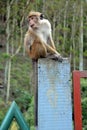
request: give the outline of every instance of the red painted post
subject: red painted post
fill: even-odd
[[[80,84],[80,72],[78,71],[74,71],[73,74],[73,85],[74,89],[73,87],[74,91],[73,90],[74,94],[74,126],[75,130],[82,130],[82,115],[81,102],[81,97]]]
[[[82,112],[81,101],[81,97],[80,82],[80,78],[82,78],[87,77],[87,71],[73,71],[73,91],[74,105],[74,129],[77,130],[82,130]]]

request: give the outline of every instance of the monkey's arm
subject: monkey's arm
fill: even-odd
[[[28,31],[25,35],[24,41],[24,45],[27,52],[29,52],[31,48],[31,46],[33,42],[32,38],[29,32]]]
[[[59,55],[61,54],[57,52],[54,48],[49,45],[44,43],[45,47],[46,47],[48,52],[52,54],[56,54]]]
[[[59,53],[52,47],[48,44],[46,44],[44,43],[45,46],[48,52],[47,57],[48,58],[52,59],[57,60],[60,62],[64,61],[63,60],[63,57],[59,54],[61,53]]]
[[[60,62],[64,61],[63,60],[63,57],[60,55],[61,54],[57,52],[57,51],[47,44],[45,44],[46,47],[48,52],[47,57],[48,58],[56,60]]]
[[[24,39],[24,45],[27,50],[28,47],[29,49],[31,44],[29,38],[30,40],[30,35],[27,33],[26,32]]]
[[[56,48],[53,40],[51,35],[49,36],[48,37],[47,42],[52,48],[56,50]]]

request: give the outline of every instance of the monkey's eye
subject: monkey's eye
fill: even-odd
[[[30,17],[28,20],[28,22],[29,22],[34,19],[34,17]]]
[[[31,17],[31,20],[35,19],[33,18],[35,17]]]

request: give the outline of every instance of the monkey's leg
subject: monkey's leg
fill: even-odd
[[[60,53],[59,53],[49,45],[44,43],[46,48],[47,48],[47,51],[52,54],[55,54],[60,55]]]
[[[46,47],[48,52],[49,52],[47,56],[48,58],[60,61],[61,63],[63,59],[64,58],[60,55],[61,54],[57,52],[57,51],[47,44],[45,44]]]

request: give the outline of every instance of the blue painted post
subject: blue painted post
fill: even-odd
[[[68,59],[66,59],[61,63],[57,61],[44,59],[40,59],[38,62],[38,130],[72,130],[72,112],[71,93],[70,76],[70,63]]]

